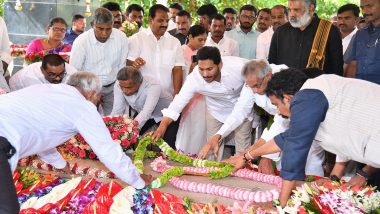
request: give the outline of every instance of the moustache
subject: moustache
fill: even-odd
[[[162,26],[164,27],[160,27],[158,28],[166,30],[167,28],[167,26]]]
[[[184,28],[180,28],[179,31],[186,31],[186,29]]]
[[[363,17],[366,18],[368,16],[373,16],[373,14],[363,14]]]
[[[347,27],[347,25],[345,24],[340,24],[337,26],[342,27]]]

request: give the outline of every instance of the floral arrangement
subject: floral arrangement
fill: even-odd
[[[42,60],[44,56],[44,53],[42,52],[32,52],[24,56],[24,60],[27,65],[37,62],[43,61]]]
[[[332,182],[325,182],[322,186],[312,185],[306,183],[300,187],[298,187],[292,192],[294,193],[285,208],[277,207],[280,213],[308,213],[312,212],[317,213],[335,214],[356,213],[376,213],[380,206],[380,192],[375,190],[375,188],[366,186],[367,187],[360,188],[356,186],[352,187],[348,187],[341,185],[341,183],[330,181]]]
[[[123,22],[122,25],[119,30],[123,31],[126,35],[127,37],[131,37],[131,36],[139,31],[139,28],[137,23],[135,22],[131,22],[127,20]]]
[[[30,53],[25,55],[24,57],[25,63],[28,65],[37,62],[42,61],[42,59],[45,55],[52,54],[57,54],[61,56],[66,62],[69,62],[69,53],[71,50],[71,45],[69,44],[64,44],[52,50],[46,50],[38,52],[30,52]]]
[[[11,52],[11,56],[14,57],[24,57],[24,56],[26,52],[27,45],[25,44],[20,45],[18,44],[13,44],[10,46]]]
[[[110,132],[112,139],[119,144],[120,144],[124,152],[132,148],[133,145],[137,143],[139,135],[139,130],[137,121],[131,119],[125,115],[123,116],[107,116],[102,118],[107,127]],[[87,159],[97,159],[96,155],[85,141],[83,137],[79,134],[78,134],[68,140],[64,145],[59,148],[61,152],[70,154],[76,157]]]

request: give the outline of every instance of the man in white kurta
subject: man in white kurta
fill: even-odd
[[[8,210],[3,198],[12,198],[15,194],[11,171],[15,170],[19,159],[36,154],[44,161],[59,169],[65,168],[67,163],[55,148],[60,145],[79,132],[88,143],[99,158],[117,177],[136,188],[143,188],[145,184],[144,180],[140,177],[139,173],[131,161],[123,152],[120,146],[112,140],[108,130],[105,125],[94,104],[100,99],[99,93],[101,89],[101,83],[93,74],[86,72],[77,72],[70,77],[67,84],[73,84],[74,86],[63,84],[44,84],[36,85],[7,94],[0,96],[0,157],[1,173],[0,184],[3,194],[0,193],[0,211]],[[4,213],[15,213],[9,210]],[[7,183],[8,175],[11,183]],[[5,189],[11,190],[4,193]],[[17,204],[17,197],[14,198]]]
[[[98,8],[95,12],[95,18],[93,28],[83,33],[74,41],[70,58],[70,64],[78,70],[91,72],[97,75],[101,81],[103,86],[102,92],[103,96],[103,103],[101,104],[104,116],[111,113],[113,105],[113,88],[118,71],[126,65],[128,50],[128,44],[126,35],[118,29],[113,29],[113,16],[111,12],[104,8]]]
[[[57,66],[52,66],[50,62],[48,62],[44,73],[42,70],[42,62],[38,62],[31,64],[12,75],[9,81],[9,85],[12,92],[32,85],[39,84],[47,84],[51,83],[49,77],[49,80],[45,77],[53,74],[53,71],[50,71],[49,68],[54,67],[58,70],[60,70],[56,68],[60,66],[64,68],[58,73],[54,73],[55,77],[54,79],[58,81],[53,83],[59,83],[64,82],[69,76],[77,71],[74,67],[69,64],[64,62],[62,58],[62,62],[52,62]],[[64,66],[60,65],[64,64]]]

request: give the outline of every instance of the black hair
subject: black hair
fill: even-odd
[[[42,60],[42,65],[40,66],[44,69],[47,69],[47,65],[55,66],[59,66],[60,65],[65,64],[65,61],[60,55],[56,54],[47,54],[49,55],[45,55]]]
[[[207,15],[210,19],[210,23],[211,21],[218,12],[217,8],[212,4],[205,4],[207,5],[202,5],[197,11],[197,15],[200,16]]]
[[[254,6],[250,4],[245,4],[247,5],[243,5],[240,9],[239,14],[240,12],[240,15],[243,10],[252,11],[255,13],[255,18],[257,15],[257,8]]]
[[[170,4],[169,8],[176,9],[180,11],[184,10],[184,9],[183,5],[177,2]]]
[[[133,11],[138,11],[140,12],[141,10],[144,15],[144,11],[143,7],[139,6],[141,5],[136,4],[132,4],[128,6],[126,10],[126,14],[128,15]]]
[[[175,15],[181,17],[183,16],[187,16],[186,17],[191,20],[191,16],[190,13],[185,10],[181,10],[183,11],[180,11]]]
[[[150,16],[153,20],[155,18],[157,10],[158,11],[163,11],[167,13],[169,12],[169,9],[163,5],[161,4],[156,4],[152,6],[149,10],[149,18]]]
[[[228,7],[229,8],[225,8],[222,13],[224,15],[227,13],[231,13],[232,14],[237,15],[237,12],[234,8]]]
[[[224,16],[220,14],[216,14],[214,18],[213,19],[217,20],[225,22],[224,23],[225,26],[226,24],[226,18]]]
[[[49,22],[48,26],[47,27],[48,29],[54,25],[55,23],[59,23],[64,24],[67,29],[67,24],[65,20],[63,18],[59,17],[54,17],[56,18],[52,18]]]
[[[85,17],[84,16],[79,14],[75,14],[72,18],[72,22],[75,22],[80,19],[84,19]]]
[[[119,4],[115,2],[108,2],[104,4],[100,7],[102,7],[105,8],[111,11],[118,11],[122,12],[121,8]]]
[[[272,7],[272,9],[273,9],[277,8],[275,9],[280,8],[284,10],[284,14],[285,14],[287,18],[288,14],[288,8],[286,6],[279,4]]]
[[[136,68],[132,66],[127,66],[120,69],[117,75],[117,80],[126,81],[131,80],[135,83],[140,83],[143,81],[143,77],[140,71]]]
[[[324,71],[318,68],[313,67],[311,68],[306,68],[302,69],[302,73],[303,71],[309,79],[315,78],[325,73],[324,72]]]
[[[271,9],[267,8],[263,8],[259,10],[257,14],[257,15],[261,14],[259,13],[262,12],[262,11],[270,15],[271,13]]]
[[[221,63],[221,55],[219,49],[216,47],[209,46],[205,46],[201,48],[200,48],[197,53],[197,59],[200,60],[212,60],[214,64],[218,65],[219,64]]]
[[[283,70],[273,75],[272,79],[269,81],[267,87],[265,91],[267,96],[274,96],[281,100],[284,98],[284,94],[293,95],[295,95],[301,88],[308,78],[306,74],[303,72],[297,69],[293,68],[290,68]]]
[[[188,32],[187,36],[192,35],[190,36],[195,37],[205,33],[207,33],[205,29],[200,25],[194,25],[190,27]]]
[[[340,14],[347,11],[352,11],[355,17],[359,17],[360,11],[360,9],[357,5],[353,4],[346,4],[342,6],[338,9],[337,15],[338,14]]]

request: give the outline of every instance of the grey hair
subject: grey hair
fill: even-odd
[[[93,23],[94,25],[99,24],[113,24],[113,19],[114,19],[113,15],[111,11],[105,8],[97,8],[95,11]]]
[[[94,90],[98,93],[100,93],[102,88],[102,84],[99,78],[94,74],[89,72],[83,71],[78,71],[69,76],[70,77],[66,80],[66,84],[77,88],[84,91],[86,93],[90,92],[90,91]]]
[[[126,81],[131,80],[135,83],[140,83],[143,81],[143,77],[140,71],[134,67],[132,66],[127,66],[121,69],[120,69],[117,75],[117,80],[119,80]]]
[[[263,79],[267,73],[271,72],[272,70],[269,64],[266,60],[251,60],[246,63],[245,64],[242,70],[242,74],[245,78],[246,77],[250,74],[252,74],[256,73],[260,79]]]

